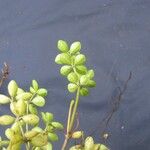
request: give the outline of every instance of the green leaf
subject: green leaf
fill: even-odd
[[[81,54],[80,54],[76,56],[75,59],[74,64],[77,65],[81,65],[85,63],[86,59],[85,55]]]
[[[57,48],[62,52],[67,52],[69,49],[67,42],[62,40],[59,40],[57,44]]]
[[[68,88],[69,92],[73,93],[74,92],[77,90],[78,86],[77,85],[73,83],[69,83],[68,86]]]
[[[61,130],[64,128],[62,124],[58,122],[52,122],[51,125],[52,123],[52,127],[53,125],[56,129]]]
[[[60,70],[60,73],[65,76],[66,76],[72,71],[72,67],[69,65],[64,65],[66,66],[62,66]]]
[[[78,41],[74,42],[71,44],[70,50],[70,54],[74,54],[80,51],[81,49],[81,43]]]
[[[17,81],[11,80],[8,85],[8,92],[11,97],[15,97],[17,93],[18,87],[17,83],[15,82]]]
[[[32,80],[32,85],[35,91],[37,91],[39,87],[38,82],[36,80]]]
[[[89,93],[88,89],[86,88],[81,88],[80,90],[80,94],[83,96],[87,96]]]
[[[40,88],[37,92],[38,95],[43,97],[47,96],[47,90],[44,88]]]
[[[45,104],[45,99],[41,96],[36,96],[36,97],[32,99],[32,103],[39,107],[43,107]]]
[[[68,80],[73,83],[77,83],[78,81],[78,76],[75,74],[77,73],[71,72],[67,77]]]
[[[80,65],[76,66],[76,71],[80,74],[86,74],[87,72],[87,68],[83,65]]]
[[[48,133],[48,137],[52,142],[57,141],[58,141],[58,137],[57,134],[53,133]]]
[[[10,98],[4,95],[0,94],[0,104],[6,104],[10,102]]]

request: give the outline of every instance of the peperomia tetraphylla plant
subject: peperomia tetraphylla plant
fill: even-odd
[[[52,150],[52,145],[51,143],[58,140],[58,137],[56,133],[57,130],[62,130],[64,126],[60,123],[55,121],[52,113],[46,112],[41,112],[41,119],[44,125],[44,128],[39,127],[40,115],[37,108],[39,107],[43,107],[45,104],[45,97],[47,94],[47,90],[44,88],[39,88],[39,86],[36,80],[32,80],[32,86],[30,87],[30,91],[26,92],[23,89],[19,88],[17,83],[13,80],[9,82],[8,86],[8,90],[9,96],[6,96],[2,94],[0,94],[0,104],[4,105],[5,104],[9,104],[12,115],[6,115],[0,116],[0,125],[10,125],[10,127],[5,130],[5,134],[7,138],[8,139],[2,139],[2,137],[0,137],[0,149],[5,150],[20,150],[22,149],[22,145],[24,144],[26,148],[26,150]]]
[[[55,62],[58,64],[63,65],[60,70],[60,73],[64,76],[66,76],[69,82],[68,87],[68,91],[72,93],[76,93],[76,97],[71,100],[68,115],[67,124],[64,142],[62,146],[62,150],[66,150],[67,145],[69,140],[72,139],[82,139],[83,142],[70,148],[70,150],[108,150],[108,149],[105,145],[101,144],[94,144],[94,141],[92,137],[88,137],[84,140],[84,132],[82,131],[78,131],[77,127],[75,127],[75,123],[77,118],[77,111],[79,103],[79,99],[80,95],[83,96],[87,96],[89,93],[89,88],[95,87],[97,83],[93,80],[94,76],[94,72],[92,69],[88,69],[85,65],[86,59],[85,55],[84,55],[80,53],[81,47],[81,43],[78,41],[72,43],[70,47],[69,47],[67,42],[62,40],[59,40],[57,44],[58,50],[59,48],[60,54],[56,55]]]
[[[45,98],[47,94],[47,90],[44,88],[39,88],[39,84],[36,80],[32,80],[32,84],[30,87],[29,91],[25,91],[19,87],[17,83],[13,80],[8,83],[8,92],[9,96],[4,95],[0,93],[0,105],[10,105],[10,110],[13,115],[6,115],[0,116],[0,125],[9,126],[5,131],[6,138],[0,137],[0,149],[5,150],[21,150],[25,144],[26,150],[53,150],[52,142],[57,141],[58,137],[56,133],[59,130],[63,130],[63,126],[61,123],[54,121],[53,113],[47,112],[43,112],[39,113],[38,107],[43,107],[45,104]],[[72,93],[76,93],[76,96],[70,102],[69,112],[68,113],[67,124],[64,143],[63,144],[61,150],[109,150],[105,145],[98,143],[95,144],[93,138],[89,136],[85,138],[84,132],[78,129],[78,125],[76,125],[78,107],[79,103],[79,96],[87,96],[89,93],[89,88],[96,87],[96,82],[93,80],[94,76],[94,72],[91,68],[89,71],[85,65],[86,59],[85,55],[80,53],[81,45],[78,41],[71,44],[70,48],[65,40],[59,40],[57,46],[60,52],[55,59],[55,63],[63,65],[60,70],[60,73],[64,76],[66,76],[69,82],[68,85],[68,91]],[[66,147],[70,139],[78,140],[82,141],[80,143],[69,148]],[[44,125],[41,128],[40,124],[40,119]]]

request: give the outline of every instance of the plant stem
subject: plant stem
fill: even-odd
[[[70,134],[74,125],[74,123],[75,119],[78,106],[79,102],[79,98],[80,86],[79,86],[77,90],[75,103],[75,105],[73,100],[70,104],[70,107],[68,117],[67,132],[66,136],[65,134],[65,139],[63,144],[61,150],[66,150],[66,149],[68,142],[69,138],[70,140]],[[73,111],[72,109],[73,107]]]

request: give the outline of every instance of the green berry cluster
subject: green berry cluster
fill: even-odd
[[[61,53],[56,56],[55,61],[58,64],[63,65],[60,70],[60,73],[64,76],[66,76],[69,82],[68,87],[69,92],[73,92],[72,93],[77,91],[78,87],[80,87],[80,95],[85,96],[87,96],[89,93],[89,88],[95,87],[96,86],[96,82],[93,80],[94,76],[94,72],[91,68],[89,71],[85,65],[86,59],[85,55],[80,53],[81,47],[81,43],[78,41],[72,43],[70,47],[69,47],[67,42],[62,40],[59,40],[57,44],[57,47]]]
[[[45,104],[45,98],[47,94],[47,90],[44,88],[39,88],[39,83],[35,80],[33,80],[29,91],[24,91],[23,89],[19,88],[17,83],[15,83],[17,82],[13,80],[9,82],[8,87],[8,92],[9,96],[4,95],[0,93],[0,103],[1,105],[8,104],[10,105],[10,109],[12,113],[12,115],[4,115],[0,116],[0,125],[10,125],[10,127],[6,129],[5,134],[7,138],[8,139],[4,140],[0,137],[0,149],[5,150],[20,150],[23,143],[24,144],[25,144],[27,150],[52,150],[52,145],[51,143],[58,140],[58,137],[56,133],[57,130],[62,130],[63,128],[62,124],[58,122],[54,121],[54,118],[52,113],[46,112],[41,112],[41,118],[44,124],[44,128],[39,127],[40,117],[39,118],[40,115],[38,111],[38,107],[43,107]]]

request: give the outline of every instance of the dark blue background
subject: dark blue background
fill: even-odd
[[[148,0],[0,0],[0,68],[5,60],[10,66],[11,71],[9,79],[14,79],[23,87],[27,89],[32,79],[37,79],[42,87],[46,87],[49,92],[47,99],[46,110],[54,113],[57,120],[65,122],[68,109],[69,102],[72,97],[67,91],[66,87],[67,83],[66,79],[60,76],[59,71],[59,66],[54,63],[54,59],[58,52],[56,48],[57,40],[62,39],[66,40],[71,43],[76,40],[80,40],[83,45],[82,52],[87,55],[88,60],[87,65],[95,70],[96,74],[97,88],[92,89],[90,96],[81,98],[80,108],[80,127],[85,130],[88,136],[89,130],[93,130],[108,111],[110,108],[110,101],[116,87],[126,80],[131,70],[133,75],[121,105],[118,111],[114,116],[110,123],[108,130],[110,137],[107,143],[111,150],[150,150],[150,1]],[[96,141],[99,141],[100,127],[94,134]],[[8,108],[0,106],[0,114],[8,112]],[[55,150],[60,149],[61,141],[55,144]],[[1,91],[6,92],[6,82]],[[2,128],[0,133],[3,133]]]

